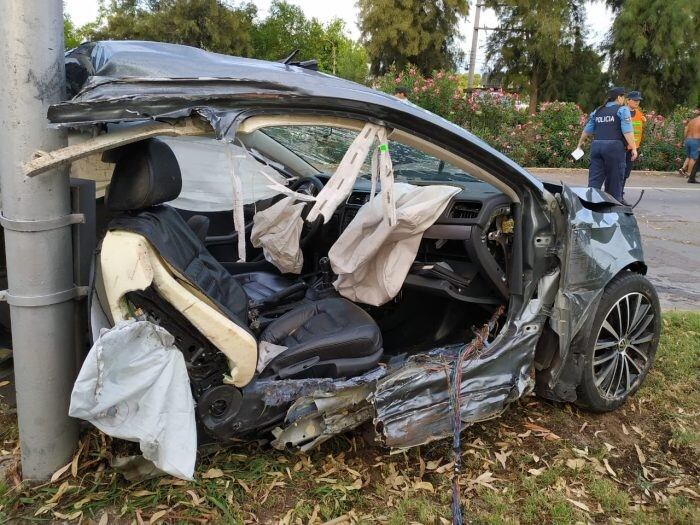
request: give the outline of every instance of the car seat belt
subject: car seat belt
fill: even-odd
[[[374,142],[381,127],[375,124],[367,123],[359,134],[348,148],[336,170],[316,197],[316,203],[309,213],[306,220],[313,223],[321,214],[324,218],[324,223],[328,222],[339,205],[345,201],[352,191],[356,179],[371,147]]]
[[[379,178],[381,186],[382,202],[384,216],[392,227],[396,225],[396,210],[394,196],[394,178],[393,167],[389,151],[388,144],[387,131],[385,127],[380,127],[377,134],[378,147],[374,151],[371,160],[371,181],[370,202],[374,199],[377,179]]]
[[[240,178],[236,172],[236,165],[235,158],[242,156],[235,153],[233,143],[229,141],[227,149],[229,157],[233,196],[233,215],[234,229],[237,234],[237,248],[238,262],[246,262],[246,257],[245,219],[244,216],[242,184]]]

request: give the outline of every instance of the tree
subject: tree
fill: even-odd
[[[76,27],[69,15],[64,14],[63,22],[64,44],[65,49],[71,49],[79,45],[81,41],[80,36]]]
[[[271,60],[280,60],[296,49],[301,50],[295,60],[317,59],[320,70],[360,82],[366,81],[368,59],[365,49],[345,35],[342,21],[335,20],[325,26],[316,19],[307,19],[301,9],[282,0],[273,0],[269,16],[256,22],[257,10],[251,2],[235,5],[219,0],[112,0],[109,4],[101,3],[98,20],[79,29],[90,39],[140,39],[184,44],[222,53]]]
[[[506,84],[518,90],[525,89],[530,95],[530,113],[536,112],[542,85],[573,62],[573,48],[577,39],[581,39],[584,16],[584,0],[487,0],[486,5],[494,9],[499,20],[499,29],[490,33],[487,44],[487,60],[493,63],[493,70],[489,76],[493,78],[501,73]]]
[[[544,101],[566,101],[575,102],[584,110],[589,111],[603,101],[607,90],[608,80],[602,69],[604,57],[590,46],[585,44],[583,36],[579,35],[575,40],[572,46],[562,51],[570,55],[570,60],[556,64],[551,74],[543,80],[540,91],[540,99]]]
[[[243,4],[239,7],[232,7],[222,0],[112,0],[104,15],[105,20],[104,24],[90,28],[90,39],[137,39],[158,41],[189,45],[212,51],[249,57],[253,50],[251,38],[251,31],[257,10],[252,3]]]
[[[359,45],[344,34],[344,24],[342,20],[335,19],[325,26],[315,18],[307,19],[301,9],[282,0],[274,0],[271,5],[269,15],[255,26],[253,33],[254,57],[277,61],[296,49],[300,50],[295,60],[317,59],[319,70],[359,82],[365,82],[367,75],[367,54],[363,47]]]
[[[467,15],[469,7],[468,0],[446,0],[436,1],[414,0],[358,0],[360,27],[362,38],[371,61],[371,72],[375,75],[383,75],[392,64],[401,70],[408,64],[413,64],[425,75],[436,69],[455,69],[463,58],[463,54],[457,47],[456,42],[461,38],[457,26],[459,20]]]
[[[621,5],[610,32],[607,48],[610,58],[610,67],[615,83],[643,92],[645,107],[652,107],[660,111],[667,111],[677,104],[685,104],[696,108],[700,102],[700,11],[700,3],[696,0],[626,0]]]

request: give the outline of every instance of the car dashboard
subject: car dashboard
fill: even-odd
[[[507,278],[510,262],[513,234],[512,204],[508,197],[489,184],[477,180],[460,182],[452,181],[438,183],[460,187],[460,192],[456,194],[435,223],[425,231],[415,262],[405,282],[405,286],[462,301],[483,304],[498,304],[509,295]],[[366,179],[358,179],[344,205],[339,206],[329,224],[328,236],[337,238],[353,219],[361,207],[369,201],[372,183]],[[411,182],[418,185],[435,184],[435,182]]]

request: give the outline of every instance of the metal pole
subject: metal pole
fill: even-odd
[[[480,14],[483,4],[479,4],[478,0],[475,4],[475,15],[473,28],[471,49],[470,56],[470,63],[469,67],[467,89],[472,88],[473,86],[474,71],[476,66],[476,61],[478,45],[478,37]]]
[[[65,145],[65,134],[47,129],[47,105],[60,101],[65,95],[62,0],[4,0],[0,31],[0,184],[8,276],[8,301],[10,305],[18,415],[23,478],[42,481],[70,459],[77,442],[78,423],[67,416],[72,383],[75,377],[74,302],[68,297],[74,287],[70,226],[61,226],[51,222],[70,213],[69,180],[65,168],[32,178],[23,177],[20,168],[37,150],[48,151]]]

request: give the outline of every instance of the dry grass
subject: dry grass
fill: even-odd
[[[700,523],[700,438],[700,314],[674,314],[664,316],[664,333],[656,363],[644,386],[631,402],[614,414],[594,415],[568,406],[558,407],[531,397],[510,409],[502,418],[467,430],[463,436],[463,472],[460,483],[466,522],[478,523]],[[107,467],[112,447],[105,438],[93,430],[83,437],[84,443],[77,461],[53,482],[35,487],[19,484],[17,474],[11,470],[7,482],[0,482],[0,520],[21,522],[172,523],[319,523],[344,516],[342,523],[447,523],[450,519],[450,444],[444,441],[395,455],[365,444],[358,433],[334,439],[310,455],[280,454],[264,446],[240,445],[200,459],[195,482],[166,478],[131,484]],[[16,454],[16,436],[11,418],[4,418],[0,456]]]

